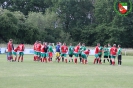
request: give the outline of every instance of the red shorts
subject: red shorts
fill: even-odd
[[[49,52],[49,57],[52,57],[53,55],[53,53],[51,52]]]

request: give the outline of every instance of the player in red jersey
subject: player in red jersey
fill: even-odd
[[[81,54],[82,58],[82,62],[83,64],[87,64],[87,58],[90,52],[90,50],[88,49],[84,51],[83,50]]]
[[[39,41],[36,46],[36,55],[37,53],[36,60],[39,61],[40,61],[41,55],[41,41]]]
[[[8,58],[9,61],[13,60],[12,51],[13,49],[14,51],[13,41],[14,40],[10,39],[7,46]]]
[[[36,41],[33,46],[34,54],[34,61],[36,61],[36,55],[37,57],[36,48],[38,41]]]
[[[13,52],[13,54],[15,57],[14,56],[14,61],[18,60],[17,59],[17,52],[19,49],[19,47],[16,47]]]
[[[74,63],[78,64],[77,63],[77,59],[79,54],[80,44],[78,44],[78,45],[74,47],[74,54],[75,56]]]
[[[23,43],[22,43],[18,46],[19,48],[19,52],[18,63],[21,57],[21,62],[23,62],[23,58],[24,52],[25,47]]]
[[[68,49],[68,46],[67,48],[66,43],[62,43],[64,44],[61,46],[61,52],[62,62],[64,62],[64,57],[65,59],[66,64],[67,62],[67,58],[66,57]]]
[[[111,46],[110,52],[111,54],[112,65],[115,65],[115,58],[117,54],[117,50],[116,45],[115,43],[112,48]]]
[[[41,46],[41,62],[43,62],[45,55],[44,51],[45,43],[44,41],[43,44]]]
[[[98,60],[99,64],[100,62],[99,55],[98,54],[100,50],[99,47],[100,47],[100,43],[97,43],[97,46],[95,48],[95,54],[94,65],[97,60]]]

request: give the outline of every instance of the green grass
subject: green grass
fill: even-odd
[[[79,64],[81,63],[76,64],[72,63],[59,63],[55,62],[49,63],[33,62],[33,56],[31,55],[25,55],[24,58],[24,62],[8,62],[6,59],[6,55],[0,55],[0,88],[133,88],[133,61],[132,56],[123,56],[123,61],[122,66],[114,65],[116,66],[110,66],[109,63],[105,62],[107,63],[101,65],[95,64],[97,65],[92,64],[94,56],[89,56],[88,61],[89,59],[89,63],[87,65]]]

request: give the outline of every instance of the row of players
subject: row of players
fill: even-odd
[[[77,59],[79,54],[79,48],[80,50],[80,61],[82,60],[83,63],[87,63],[87,58],[90,52],[90,51],[88,48],[87,50],[84,44],[82,44],[82,49],[80,49],[80,45],[79,44],[74,48],[71,43],[69,47],[66,46],[66,43],[63,43],[61,46],[61,43],[57,43],[56,48],[55,46],[56,51],[55,56],[56,54],[56,61],[59,62],[60,62],[61,57],[62,58],[62,62],[64,62],[64,59],[67,64],[68,60],[66,56],[67,56],[67,52],[68,53],[70,58],[69,61],[69,62],[72,61],[73,63],[73,59],[72,58],[74,54],[75,56],[74,62],[77,63]],[[47,60],[50,61],[52,61],[53,53],[54,52],[51,44],[48,44],[45,42],[44,41],[42,45],[40,41],[36,41],[34,45],[34,61],[38,61],[41,60],[41,62],[47,62]]]
[[[69,57],[69,62],[72,61],[73,63],[73,55],[75,56],[74,61],[74,63],[77,63],[78,56],[79,58],[81,63],[82,63],[86,64],[87,62],[87,58],[90,52],[90,50],[86,48],[84,42],[81,46],[80,42],[77,46],[73,47],[71,42],[68,48],[64,42],[62,45],[58,42],[55,48],[56,50],[56,59],[59,63],[61,58],[62,58],[63,63],[65,59],[66,64],[67,62],[67,57],[66,59],[67,52],[68,54],[70,58]],[[118,56],[118,64],[121,65],[121,58],[122,50],[120,46],[121,45],[118,45],[118,49],[117,51],[116,44],[114,44],[112,48],[109,43],[107,48],[106,44],[103,49],[102,45],[101,47],[99,42],[95,48],[95,54],[94,65],[97,61],[97,63],[101,64],[101,61],[102,53],[104,53],[104,58],[103,62],[105,63],[106,58],[107,59],[109,63],[109,59],[111,65],[115,65],[115,58],[117,54]],[[42,60],[40,61],[43,62],[47,62],[47,60],[50,61],[52,61],[53,53],[53,49],[50,43],[49,46],[45,41],[42,45],[40,41],[36,41],[34,45],[34,61]]]
[[[84,42],[81,46],[80,42],[77,46],[73,47],[71,43],[70,44],[68,48],[64,42],[61,46],[61,43],[57,43],[56,48],[55,46],[56,52],[56,59],[59,63],[61,58],[64,63],[64,59],[67,64],[67,60],[66,56],[68,52],[70,59],[69,57],[69,62],[72,61],[73,63],[73,55],[75,56],[74,61],[74,63],[77,63],[78,56],[79,58],[81,63],[82,63],[86,64],[87,62],[87,58],[90,52],[90,50],[86,48]],[[106,58],[108,61],[108,63],[110,59],[110,64],[114,65],[115,63],[115,58],[118,54],[118,64],[121,65],[121,58],[122,50],[120,46],[121,45],[118,45],[118,49],[117,50],[116,45],[115,43],[112,48],[109,43],[108,46],[101,47],[100,44],[99,42],[95,48],[95,54],[94,65],[97,61],[97,63],[101,64],[101,57],[103,52],[104,54],[104,58],[103,62],[105,63]],[[38,61],[45,62],[50,61],[48,62],[52,61],[53,53],[53,48],[51,43],[48,44],[45,42],[44,41],[42,45],[40,41],[36,41],[34,44],[34,61]],[[12,45],[13,40],[11,38],[8,43],[7,49],[8,55],[8,60],[16,61],[17,59],[17,51],[19,51],[18,63],[21,58],[21,62],[23,62],[23,57],[24,53],[23,53],[25,48],[23,43],[22,43],[19,45],[14,49],[13,44]],[[12,51],[13,49],[13,55],[14,53],[15,57],[13,60]]]

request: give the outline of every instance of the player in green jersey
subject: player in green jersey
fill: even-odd
[[[121,45],[118,45],[118,53],[117,51],[118,59],[118,65],[121,65],[122,61],[121,62],[122,58],[122,52]]]
[[[85,44],[83,43],[79,50],[80,63],[82,63],[82,57],[80,55],[82,52],[83,51],[87,50],[86,49]]]
[[[107,46],[105,45],[103,49],[104,54],[104,58],[103,63],[105,63],[106,58],[109,63],[108,55],[108,51],[109,53]]]
[[[101,60],[103,48],[104,47],[100,46],[99,49],[100,50],[98,54],[100,60],[99,64],[101,64]],[[98,64],[98,59],[97,62]]]
[[[111,55],[110,52],[111,46],[108,42],[108,57],[110,60],[110,65],[112,65]]]
[[[49,62],[52,61],[53,53],[52,43],[49,43],[48,49],[49,53],[49,59],[48,60]]]
[[[71,42],[68,50],[70,51],[68,51],[69,57],[70,57],[69,62],[72,61],[73,63],[73,59],[72,59],[74,52],[74,46],[73,48],[72,44]]]

